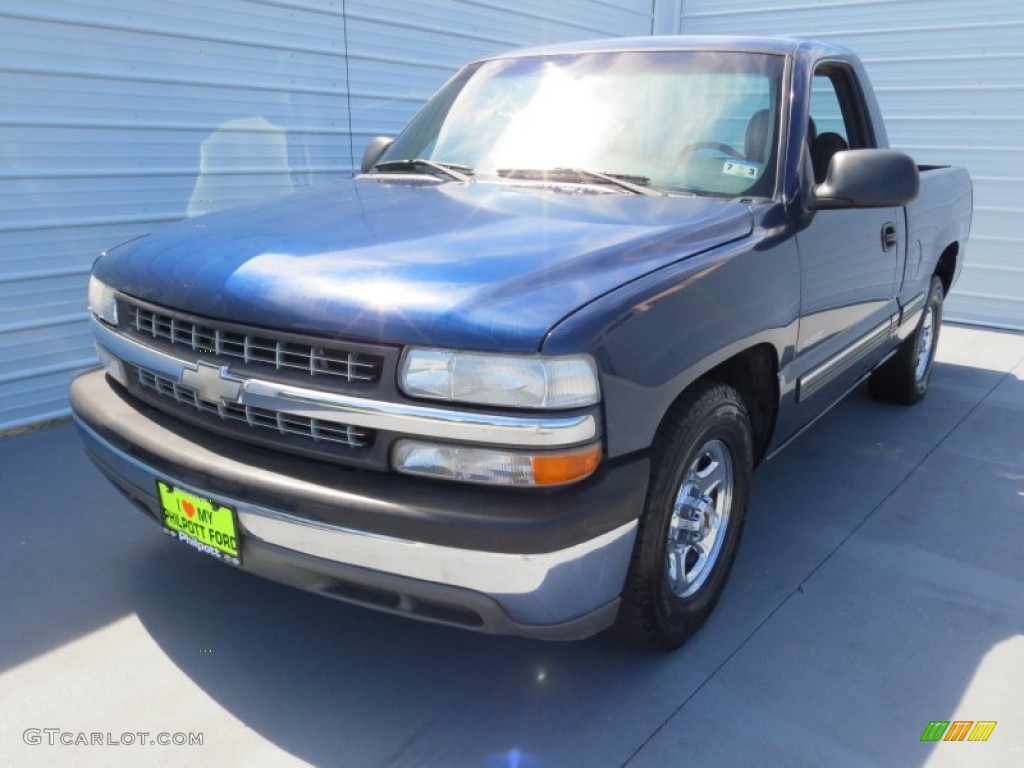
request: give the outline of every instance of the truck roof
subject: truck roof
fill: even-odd
[[[761,36],[695,35],[676,35],[672,36],[644,36],[600,39],[557,44],[519,49],[481,58],[483,60],[530,56],[600,52],[679,50],[743,52],[784,55],[794,55],[799,48],[830,49],[838,54],[850,54],[842,47],[816,41],[793,38]]]

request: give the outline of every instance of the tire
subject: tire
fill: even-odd
[[[869,393],[878,400],[906,405],[912,405],[923,399],[927,393],[934,364],[935,354],[941,328],[944,296],[943,284],[938,276],[932,276],[928,296],[922,316],[914,333],[903,342],[896,354],[873,373],[869,381]]]
[[[680,647],[705,621],[721,595],[734,560],[745,519],[753,462],[753,440],[749,417],[740,395],[731,387],[713,382],[700,382],[668,414],[652,449],[652,476],[617,617],[617,630],[628,639],[646,647],[667,651]]]

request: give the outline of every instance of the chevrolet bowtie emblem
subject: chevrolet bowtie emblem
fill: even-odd
[[[218,367],[199,362],[194,369],[185,367],[180,377],[180,384],[196,392],[200,400],[217,404],[224,402],[237,402],[241,391],[242,381],[228,374],[226,367]]]

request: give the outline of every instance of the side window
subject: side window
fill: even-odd
[[[819,70],[814,76],[812,83],[810,106],[810,115],[814,122],[819,135],[829,132],[837,133],[845,142],[849,143],[849,137],[838,95],[832,78]]]
[[[814,135],[809,135],[810,143],[809,149],[816,183],[823,183],[832,157],[837,151],[871,147],[872,141],[862,109],[862,99],[853,75],[845,66],[837,64],[825,64],[816,70],[812,81],[810,99],[810,117]]]

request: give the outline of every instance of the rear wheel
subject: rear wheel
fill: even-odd
[[[619,612],[617,628],[631,640],[665,651],[679,647],[705,620],[721,595],[734,559],[745,517],[753,460],[751,426],[742,400],[734,388],[710,382],[697,384],[667,418],[653,448],[652,477]]]
[[[904,341],[897,353],[870,376],[869,387],[871,395],[879,400],[909,405],[919,402],[927,393],[932,372],[942,319],[944,296],[944,289],[939,276],[933,276],[922,316],[914,333]]]

